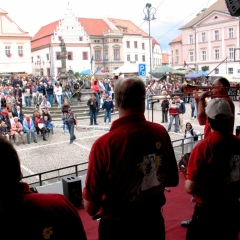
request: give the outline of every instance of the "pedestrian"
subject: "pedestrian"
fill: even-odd
[[[65,100],[62,106],[62,125],[63,123],[62,129],[64,134],[66,131],[69,131],[68,126],[66,123],[66,114],[68,113],[68,109],[70,108],[69,104],[67,100]]]
[[[117,80],[114,90],[115,92],[115,103],[119,113],[119,118],[112,123],[110,131],[95,141],[90,152],[89,161],[89,165],[86,178],[86,183],[83,192],[84,203],[86,211],[92,216],[96,215],[100,217],[99,232],[99,240],[114,239],[114,240],[131,239],[145,240],[146,239],[165,239],[165,232],[164,221],[161,208],[165,204],[166,200],[164,194],[165,186],[178,186],[178,172],[176,160],[170,138],[165,128],[161,125],[147,121],[144,116],[146,91],[142,79],[134,76]]]
[[[187,229],[186,240],[210,240],[215,239],[234,240],[238,240],[239,222],[239,196],[240,172],[239,168],[240,164],[240,140],[231,131],[232,118],[233,116],[231,107],[228,101],[222,98],[216,98],[211,100],[206,108],[206,114],[208,122],[212,132],[208,137],[198,143],[191,152],[187,170],[187,179],[185,182],[185,190],[190,194],[194,196],[195,206],[192,220]]]
[[[34,239],[74,239],[77,235],[79,240],[86,240],[86,236],[80,216],[73,205],[66,197],[61,194],[33,193],[27,183],[22,181],[23,176],[21,170],[20,160],[17,152],[11,143],[2,137],[0,137],[0,149],[8,161],[1,161],[0,165],[0,216],[1,228],[5,230],[6,232],[2,238],[6,240],[15,239],[17,233],[19,239],[31,240]],[[9,172],[11,172],[11,177],[9,177]]]
[[[78,125],[78,123],[77,116],[73,113],[71,108],[68,108],[68,113],[66,115],[66,123],[68,126],[69,133],[70,135],[70,143],[71,145],[76,138],[76,137],[74,133],[74,125],[77,131]]]
[[[189,153],[190,153],[197,142],[198,140],[198,135],[201,134],[200,132],[194,129],[193,128],[191,124],[192,123],[187,122],[186,125],[184,137],[184,154]]]
[[[184,101],[179,97],[181,96],[177,96],[177,98],[176,105],[178,106],[178,110],[179,124],[179,131],[182,132],[183,124],[183,114],[185,114],[186,110]]]
[[[167,98],[167,92],[165,91],[160,94],[164,94],[164,97],[161,104],[162,112],[162,122],[160,123],[168,123],[168,114],[169,104],[169,100]]]
[[[178,111],[178,107],[176,103],[176,101],[178,97],[176,96],[172,99],[172,103],[169,106],[169,110],[170,122],[168,126],[168,132],[170,132],[173,122],[174,119],[175,121],[175,131],[176,133],[179,132],[179,122],[178,113],[179,115]]]
[[[111,124],[111,112],[114,108],[113,102],[111,101],[109,96],[107,96],[106,99],[103,104],[102,108],[105,112],[104,119],[104,123],[105,125],[108,117],[108,123]]]
[[[92,95],[91,93],[91,97],[88,101],[87,104],[89,107],[90,113],[89,111],[90,115],[90,125],[93,125],[94,122],[94,125],[98,125],[97,121],[96,118],[97,120],[98,109],[99,107],[98,102],[96,98],[95,93],[93,93]]]

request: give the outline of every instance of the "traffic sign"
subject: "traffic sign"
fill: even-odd
[[[139,76],[146,76],[146,64],[139,64],[138,69]]]

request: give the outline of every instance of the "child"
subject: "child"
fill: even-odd
[[[44,116],[44,123],[47,130],[49,132],[53,134],[53,125],[49,120],[48,122],[48,117],[46,116]]]
[[[193,138],[202,133],[200,133],[200,132],[192,128],[192,127],[191,123],[187,122],[186,125],[186,127],[184,137],[184,154],[186,153],[190,153],[192,150],[194,146],[197,141],[198,140]]]
[[[106,101],[104,102],[102,107],[105,112],[104,119],[104,124],[106,124],[106,123],[107,117],[110,125],[111,123],[111,112],[113,109],[114,108],[113,103],[114,102],[110,101],[110,97],[108,95],[106,98]]]

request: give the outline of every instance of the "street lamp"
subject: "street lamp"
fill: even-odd
[[[151,57],[152,53],[151,44],[150,27],[150,22],[151,20],[155,20],[156,19],[154,15],[155,15],[157,10],[155,9],[157,8],[152,7],[151,3],[147,3],[144,9],[143,10],[144,15],[145,13],[145,17],[146,18],[142,19],[149,22],[149,45],[150,61],[150,80],[152,80],[152,68]]]

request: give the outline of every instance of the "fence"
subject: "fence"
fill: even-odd
[[[76,176],[84,175],[86,173],[88,165],[88,162],[84,162],[82,163],[73,165],[56,169],[43,172],[26,176],[23,177],[24,181],[26,181],[31,187],[35,187],[53,183],[59,181],[64,177],[73,175]],[[187,144],[184,144],[184,139],[178,139],[180,140],[176,140],[172,141],[172,143],[176,159],[177,159],[178,162],[180,160],[182,155],[186,153],[185,150],[185,146],[186,148]],[[203,134],[201,134],[200,136],[199,134],[199,138],[198,142],[202,140],[203,138]]]

